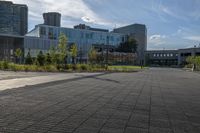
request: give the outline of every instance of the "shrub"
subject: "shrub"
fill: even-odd
[[[8,69],[9,68],[9,64],[8,61],[4,61],[3,60],[2,69]]]
[[[72,65],[71,64],[67,64],[66,67],[67,71],[68,70],[72,69]]]
[[[73,64],[72,67],[73,70],[78,70],[78,68],[76,64]]]
[[[88,65],[84,64],[81,64],[80,67],[81,70],[86,71],[88,70]]]

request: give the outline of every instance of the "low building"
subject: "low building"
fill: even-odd
[[[186,62],[187,57],[192,56],[200,56],[200,49],[199,47],[195,47],[193,48],[189,48],[174,50],[156,50],[146,51],[146,63],[147,65],[156,66],[183,66],[187,63]]]
[[[146,54],[146,63],[147,65],[156,66],[177,66],[178,64],[178,51],[176,50],[154,50],[150,51],[147,51]]]

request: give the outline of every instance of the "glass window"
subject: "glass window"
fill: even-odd
[[[46,28],[44,27],[40,27],[40,36],[45,36],[46,34]]]
[[[51,39],[53,39],[53,28],[49,28],[48,38]]]

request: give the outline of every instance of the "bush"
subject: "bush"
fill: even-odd
[[[67,71],[68,70],[72,69],[72,65],[71,64],[67,64],[66,67]]]
[[[72,67],[73,70],[78,70],[78,68],[76,64],[73,64]]]
[[[80,67],[81,70],[86,71],[88,70],[88,65],[84,64],[81,64]]]
[[[9,68],[9,64],[8,61],[4,61],[3,60],[2,69],[8,69]]]
[[[57,72],[58,70],[56,66],[52,65],[48,65],[44,66],[45,71],[50,72]]]

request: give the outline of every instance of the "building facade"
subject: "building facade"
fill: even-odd
[[[187,65],[186,61],[187,57],[192,56],[200,56],[200,48],[198,47],[193,47],[195,48],[190,48],[174,50],[156,50],[146,51],[146,57],[145,55],[146,60],[146,64],[148,65],[155,66],[184,66],[186,63]]]
[[[107,32],[96,30],[98,31],[87,29],[78,29],[59,27],[52,26],[46,25],[38,25],[24,37],[24,46],[25,54],[26,56],[29,51],[32,56],[36,56],[37,55],[39,51],[43,51],[45,53],[49,51],[49,50],[52,46],[56,47],[58,44],[59,34],[63,33],[67,36],[69,45],[73,43],[77,44],[78,48],[78,50],[82,52],[83,53],[82,58],[86,60],[88,56],[88,52],[93,45],[95,46],[99,45],[103,47],[103,46],[107,45],[112,46],[116,46],[125,41],[125,34]]]
[[[43,13],[44,25],[55,26],[60,27],[61,25],[61,14],[56,12],[50,12],[46,13]]]
[[[22,36],[26,34],[28,29],[28,7],[26,5],[14,4],[12,2],[8,1],[0,1],[0,33],[3,34],[20,35]]]
[[[14,60],[14,53],[15,49],[20,48],[23,50],[24,39],[24,35],[27,33],[28,27],[28,8],[26,5],[16,4],[11,3],[13,2],[5,1],[0,1],[0,60]]]
[[[144,64],[145,60],[145,52],[147,49],[147,30],[145,25],[141,24],[133,24],[131,25],[130,25],[114,29],[113,32],[116,33],[120,33],[128,35],[130,37],[134,38],[137,42],[138,45],[137,50],[137,58],[138,58],[137,60],[138,64]]]

